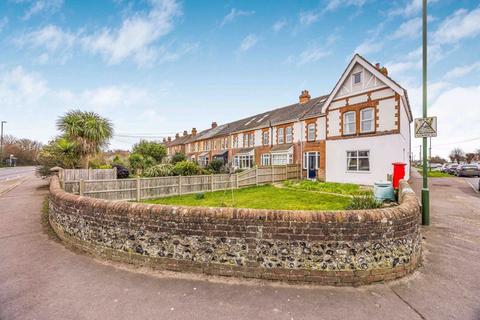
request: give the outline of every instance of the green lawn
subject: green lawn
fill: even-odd
[[[285,181],[284,184],[285,187],[298,189],[303,190],[323,192],[340,194],[345,195],[372,195],[372,190],[367,188],[363,188],[359,185],[355,184],[342,183],[324,182],[313,181],[305,180],[298,181],[300,182]]]
[[[295,190],[284,188],[280,188],[269,185],[252,187],[235,190],[233,192],[233,198],[230,190],[226,192],[222,191],[204,193],[204,198],[199,198],[196,194],[168,197],[144,201],[148,203],[190,206],[225,207],[289,210],[341,210],[346,209],[352,200],[348,197],[324,194],[302,190]]]

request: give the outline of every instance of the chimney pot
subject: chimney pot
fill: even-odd
[[[188,134],[187,130],[184,130],[183,132],[183,136],[187,136]]]
[[[217,122],[212,122],[211,127],[212,129],[217,127]]]
[[[175,137],[177,140],[180,136],[180,134],[178,133],[176,133]]]
[[[171,142],[171,138],[170,135],[167,139],[168,142]]]
[[[162,138],[164,139],[161,141],[166,142],[166,138]]]
[[[309,101],[311,97],[308,90],[304,90],[301,93],[300,97],[299,95],[299,103],[301,104],[305,103]]]
[[[376,63],[375,66],[377,69],[380,69],[380,63]]]
[[[191,132],[192,136],[194,136],[198,133],[197,132],[196,128],[192,128]]]

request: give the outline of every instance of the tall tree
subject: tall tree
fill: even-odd
[[[459,163],[464,160],[465,160],[465,153],[462,149],[458,148],[454,148],[451,152],[449,156],[449,158],[453,161],[451,162],[455,161],[458,163]]]
[[[71,110],[57,120],[57,128],[63,132],[65,138],[75,143],[79,148],[82,158],[82,164],[84,168],[88,168],[90,157],[98,153],[102,148],[107,146],[110,139],[113,135],[113,126],[109,119],[105,118],[94,112],[85,112],[78,110]]]

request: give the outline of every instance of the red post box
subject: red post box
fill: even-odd
[[[391,164],[393,165],[393,185],[394,189],[398,189],[399,185],[399,181],[405,177],[405,169],[406,163],[396,162]]]

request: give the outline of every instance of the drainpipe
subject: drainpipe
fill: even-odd
[[[300,166],[301,178],[303,178],[303,169],[304,165],[303,163],[304,159],[303,148],[304,139],[302,138],[304,133],[304,121],[301,121],[301,125],[300,142],[300,158],[301,158],[300,162],[301,168]]]

